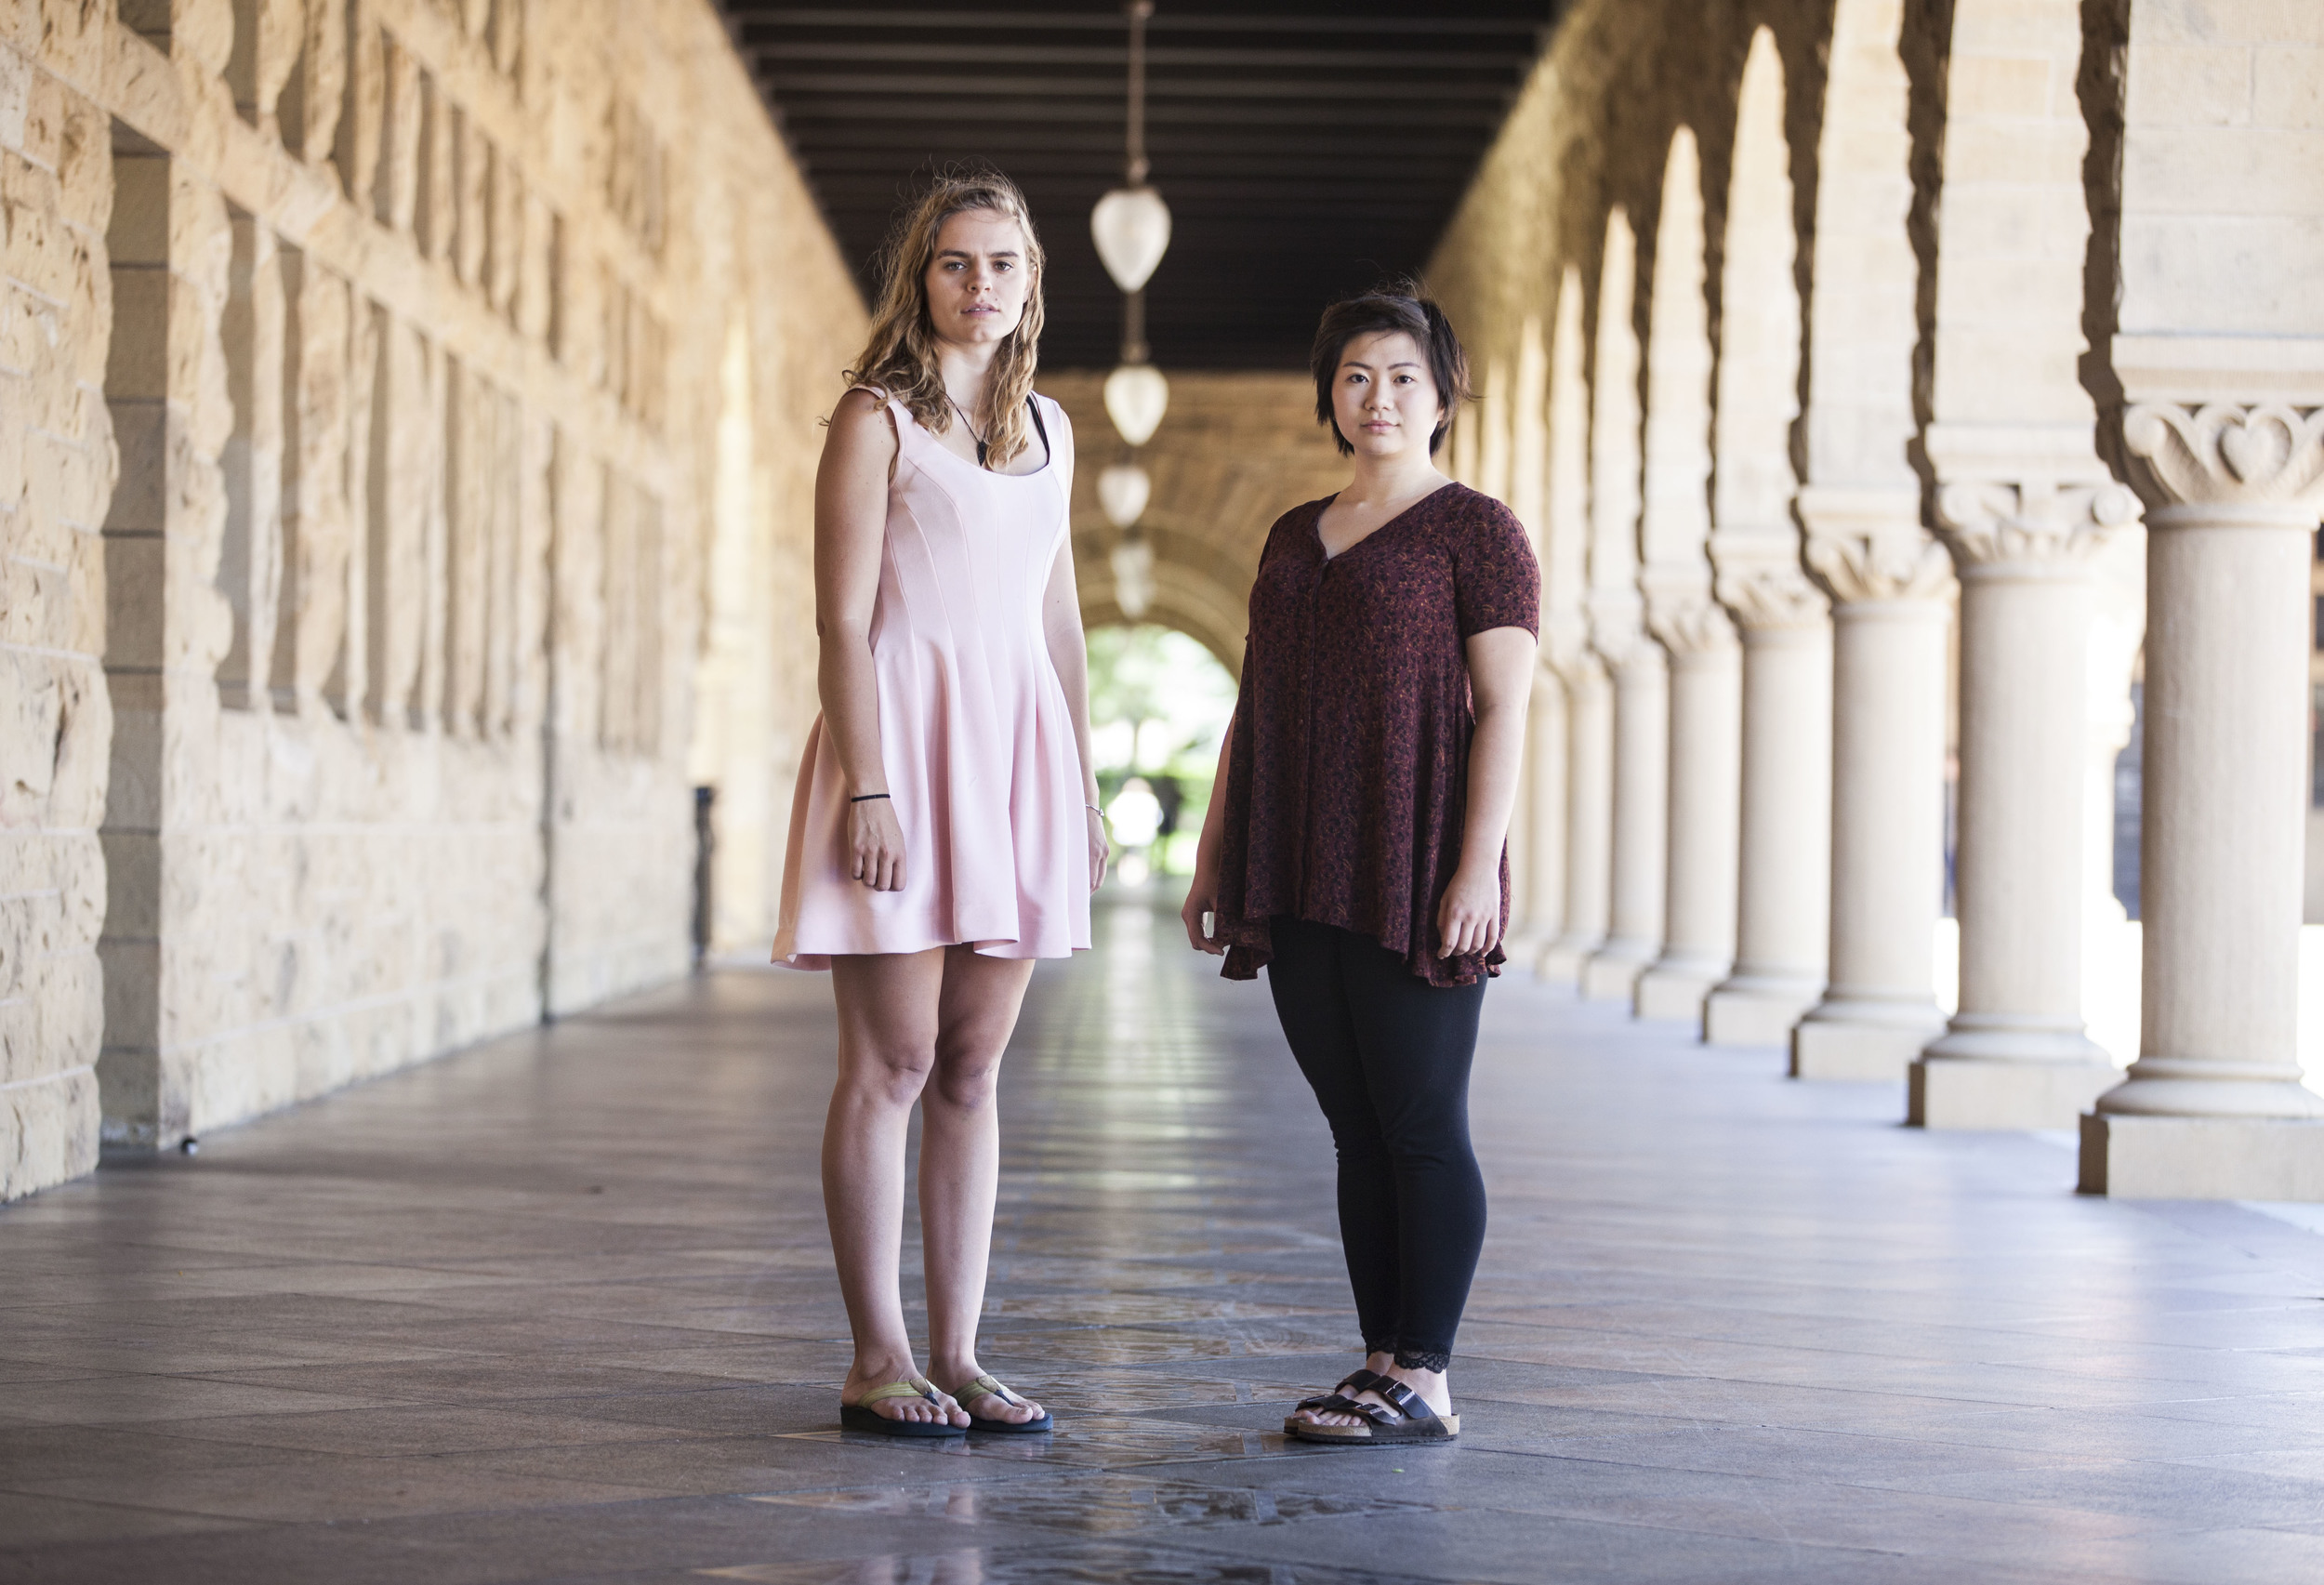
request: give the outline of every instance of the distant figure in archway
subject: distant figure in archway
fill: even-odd
[[[1465,356],[1441,310],[1407,290],[1340,302],[1326,311],[1312,353],[1317,413],[1354,468],[1347,488],[1288,511],[1272,527],[1250,598],[1248,650],[1182,917],[1195,948],[1226,955],[1225,977],[1248,980],[1263,965],[1286,1037],[1328,1121],[1338,1155],[1338,1210],[1367,1359],[1330,1393],[1302,1401],[1284,1429],[1295,1438],[1343,1446],[1458,1436],[1446,1370],[1485,1233],[1486,1194],[1468,1134],[1467,1091],[1486,979],[1498,971],[1510,905],[1505,838],[1515,799],[1538,624],[1539,574],[1521,522],[1500,504],[1446,477],[1432,460],[1469,392]]]
[[[1090,946],[1089,900],[1108,860],[1090,753],[1085,650],[1067,527],[1074,448],[1063,409],[1031,390],[1042,315],[1042,253],[1022,194],[1003,178],[988,174],[938,179],[891,242],[869,343],[832,418],[816,485],[815,566],[821,713],[806,745],[794,804],[774,958],[800,968],[832,970],[839,1028],[838,1073],[823,1142],[825,1208],[856,1354],[840,1395],[846,1428],[898,1435],[1048,1432],[1050,1416],[983,1371],[976,1359],[998,1172],[996,1074],[1036,960]],[[916,1101],[924,1117],[919,1170],[931,1352],[926,1377],[915,1366],[898,1288],[906,1134]]]

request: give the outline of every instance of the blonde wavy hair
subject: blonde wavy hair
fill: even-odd
[[[954,416],[935,354],[937,337],[931,319],[925,281],[944,223],[961,212],[988,211],[1017,222],[1024,238],[1024,266],[1031,274],[1023,319],[997,351],[985,389],[987,469],[1000,469],[1026,450],[1032,442],[1028,405],[1037,362],[1037,342],[1046,318],[1042,291],[1046,259],[1022,192],[997,170],[978,169],[941,173],[892,232],[879,258],[884,284],[873,312],[867,346],[843,376],[850,386],[870,386],[905,403],[916,418],[932,432],[947,432]]]

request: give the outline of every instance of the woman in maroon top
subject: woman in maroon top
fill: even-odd
[[[1285,1429],[1301,1439],[1342,1444],[1457,1436],[1446,1371],[1485,1231],[1484,1184],[1468,1138],[1467,1089],[1485,982],[1499,971],[1509,905],[1504,838],[1514,802],[1538,621],[1538,570],[1520,522],[1499,504],[1446,478],[1432,461],[1468,390],[1465,355],[1437,306],[1408,292],[1378,292],[1327,310],[1312,354],[1319,416],[1353,468],[1346,489],[1287,512],[1272,527],[1250,598],[1246,663],[1182,918],[1195,948],[1226,956],[1226,978],[1251,979],[1263,965],[1288,1045],[1325,1111],[1337,1149],[1341,1234],[1367,1359],[1332,1393],[1304,1401]]]

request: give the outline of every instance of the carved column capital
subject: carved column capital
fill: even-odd
[[[1908,486],[1861,488],[1811,484],[1801,491],[1797,505],[1807,537],[1802,558],[1810,576],[1837,602],[1943,599],[1948,592],[1953,576],[1948,553],[1920,524],[1917,491]]]
[[[2324,507],[2324,408],[2301,408],[2279,403],[2207,403],[2145,402],[2132,405],[2122,418],[2125,447],[2136,461],[2137,483],[2149,505],[2158,508],[2193,505]]]
[[[1544,664],[1569,686],[1579,686],[1604,675],[1605,664],[1592,648],[1589,617],[1579,609],[1555,610],[1545,614],[1541,635],[1541,653]]]
[[[1648,637],[1644,621],[1644,602],[1635,586],[1592,588],[1585,601],[1590,646],[1610,670],[1619,670],[1642,657],[1644,650],[1659,654]]]
[[[1710,557],[1715,570],[1714,593],[1739,627],[1748,632],[1811,630],[1829,623],[1829,596],[1809,577],[1802,560],[1800,536],[1788,523],[1761,529],[1715,531],[1710,540]]]
[[[2138,520],[2140,509],[2135,495],[2118,482],[2097,455],[2088,424],[1948,424],[1929,425],[1921,442],[1938,481],[1934,508],[1938,529],[1964,575],[1996,565],[2077,573],[2086,565],[2113,531]]]
[[[1708,567],[1661,567],[1650,565],[1641,573],[1647,631],[1673,658],[1735,648],[1736,641],[1734,626],[1725,610],[1714,600]]]
[[[2040,476],[2018,481],[1964,480],[1943,483],[1937,494],[1937,515],[1945,539],[1963,572],[1992,564],[2087,562],[2114,530],[2138,521],[2141,506],[2132,491],[2109,479],[2100,482],[2066,482]]]

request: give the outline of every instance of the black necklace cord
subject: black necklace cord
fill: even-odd
[[[855,796],[849,799],[852,804],[865,801],[887,799],[891,799],[891,794],[879,793]]]
[[[984,437],[978,435],[974,426],[957,402],[952,398],[947,390],[947,401],[969,431],[975,445],[979,467],[985,466],[988,452],[987,442]]]

